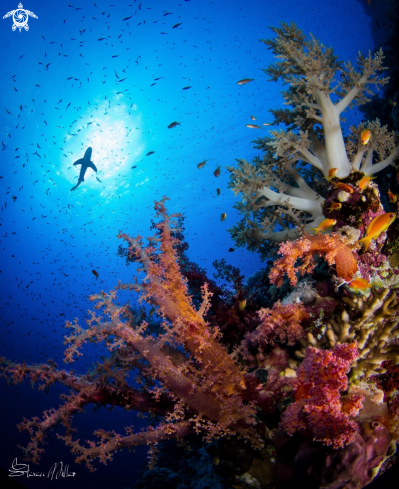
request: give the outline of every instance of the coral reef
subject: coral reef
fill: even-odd
[[[0,358],[0,377],[18,384],[26,379],[45,390],[58,383],[71,390],[60,405],[18,425],[31,436],[24,453],[27,461],[38,463],[49,429],[63,427],[61,438],[81,462],[94,471],[96,459],[106,464],[117,450],[147,444],[150,448],[150,467],[154,466],[163,441],[169,445],[187,436],[198,446],[197,454],[147,472],[136,487],[186,487],[192,473],[198,474],[197,480],[217,487],[227,483],[239,488],[281,489],[304,483],[311,487],[360,489],[393,463],[399,432],[399,294],[398,226],[394,210],[384,211],[378,184],[369,177],[395,163],[399,153],[398,135],[376,121],[364,122],[344,136],[341,129],[341,114],[350,104],[363,104],[372,93],[370,87],[387,83],[381,76],[383,53],[358,57],[357,68],[338,61],[331,48],[326,48],[312,37],[308,40],[293,23],[273,30],[277,37],[264,42],[280,60],[265,71],[272,78],[290,84],[283,97],[290,108],[272,111],[275,124],[285,124],[285,130],[275,130],[255,143],[266,155],[250,164],[241,159],[231,170],[231,188],[244,197],[236,206],[245,216],[232,231],[236,243],[257,251],[269,264],[246,281],[239,269],[225,260],[215,260],[216,280],[208,279],[206,272],[188,259],[182,215],[167,213],[165,197],[155,204],[154,235],[146,241],[120,232],[118,255],[139,267],[132,283],[120,283],[115,290],[90,297],[95,306],[84,326],[67,321],[71,334],[66,337],[65,361],[71,363],[82,354],[88,342],[107,347],[109,356],[99,355],[92,370],[82,374],[60,368],[52,362],[33,366]],[[152,423],[140,432],[128,425],[124,434],[97,429],[94,441],[81,442],[73,426],[73,418],[89,404],[120,407],[150,416]],[[144,306],[118,305],[118,291],[138,293]],[[271,245],[281,240],[279,256]]]

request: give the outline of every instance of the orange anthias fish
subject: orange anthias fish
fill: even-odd
[[[356,291],[361,291],[366,290],[371,288],[371,287],[370,283],[366,280],[362,278],[355,278],[357,279],[351,280],[348,284],[348,286]]]
[[[238,85],[243,85],[248,83],[254,80],[254,79],[245,78],[237,82]]]
[[[213,173],[215,177],[219,177],[221,173],[220,166],[218,166],[214,172],[215,173]]]
[[[387,230],[388,228],[396,218],[396,213],[385,213],[379,216],[378,216],[371,221],[367,228],[365,237],[359,240],[359,243],[363,243],[364,247],[365,252],[368,248],[372,239],[377,239],[381,233]]]
[[[97,271],[96,270],[92,270],[93,275],[97,278],[95,279],[98,279],[99,275]]]
[[[375,177],[367,176],[363,176],[359,182],[357,182],[360,192],[362,192],[366,187],[367,189],[368,185],[372,179],[377,178]]]
[[[361,141],[363,145],[366,145],[369,141],[371,137],[371,131],[368,129],[364,129],[361,133]]]
[[[227,220],[226,219],[227,217],[227,213],[222,213],[221,216],[221,221]]]
[[[314,232],[315,230],[315,235],[317,235],[319,231],[320,232],[324,231],[331,227],[333,227],[336,223],[337,221],[333,219],[324,219],[319,225],[317,228],[313,228]]]
[[[342,205],[341,203],[334,202],[330,205],[332,206],[328,209],[326,209],[330,212],[335,211],[339,211],[337,210],[341,209]]]
[[[389,188],[387,193],[390,201],[390,202],[395,203],[396,203],[398,199],[396,195],[390,191],[390,190]]]
[[[257,125],[253,124],[247,124],[246,127],[254,129],[261,129],[261,127]]]
[[[329,168],[328,175],[325,177],[324,177],[329,183],[331,179],[335,177],[336,173],[338,172],[338,168],[331,168],[330,170]]]
[[[339,183],[334,183],[334,188],[338,188],[345,191],[349,193],[353,193],[353,188],[349,185],[346,184],[342,182],[337,182]]]

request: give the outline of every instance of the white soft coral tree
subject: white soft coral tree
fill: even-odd
[[[399,154],[398,135],[389,132],[376,121],[366,126],[373,132],[369,142],[363,146],[359,136],[366,125],[352,129],[352,136],[345,141],[341,126],[341,115],[344,110],[355,103],[359,105],[364,104],[372,93],[371,88],[384,85],[388,79],[379,77],[382,70],[383,55],[381,50],[366,57],[359,53],[356,66],[338,61],[331,48],[326,48],[312,36],[308,40],[295,24],[282,24],[280,28],[272,28],[276,35],[274,39],[263,41],[279,60],[263,71],[274,81],[281,80],[290,87],[282,93],[288,108],[270,111],[274,117],[274,124],[285,124],[285,130],[271,130],[271,138],[261,138],[256,141],[258,147],[266,152],[263,162],[256,160],[251,164],[243,160],[238,160],[238,166],[228,168],[232,172],[230,185],[236,194],[242,193],[244,200],[235,206],[245,215],[242,222],[231,231],[238,244],[246,244],[254,250],[264,238],[276,241],[295,238],[304,230],[309,231],[317,226],[324,217],[321,206],[324,200],[318,193],[311,189],[301,175],[306,164],[319,171],[327,178],[331,169],[336,169],[336,177],[342,179],[348,176],[352,170],[360,170],[367,174],[373,174],[390,165]],[[275,230],[278,223],[281,230]],[[279,209],[276,215],[276,205]]]

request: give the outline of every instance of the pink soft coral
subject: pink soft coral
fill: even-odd
[[[283,416],[281,425],[288,434],[292,435],[299,430],[310,430],[316,441],[320,441],[327,445],[331,445],[335,448],[341,448],[354,440],[357,429],[357,425],[351,418],[356,416],[362,407],[363,395],[354,395],[342,402],[339,393],[348,389],[347,375],[351,363],[358,355],[356,342],[349,344],[337,344],[331,352],[311,347],[307,348],[305,358],[297,372],[298,377],[295,392],[296,402],[287,408]]]

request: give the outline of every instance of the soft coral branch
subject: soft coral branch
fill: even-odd
[[[292,286],[296,286],[297,280],[296,272],[300,272],[302,276],[307,272],[311,273],[315,266],[313,259],[313,255],[318,254],[323,255],[328,263],[332,266],[335,262],[338,277],[347,281],[351,280],[357,269],[357,262],[351,250],[340,239],[336,233],[328,235],[311,236],[307,235],[293,242],[285,242],[280,245],[279,252],[283,257],[276,261],[269,275],[270,281],[278,286],[282,286],[284,274],[287,274]],[[302,259],[302,264],[296,267],[295,264],[298,259]]]
[[[181,273],[176,252],[179,241],[173,231],[173,217],[167,213],[164,199],[154,206],[161,220],[156,226],[158,234],[150,239],[146,248],[141,237],[131,238],[125,234],[119,235],[129,243],[129,252],[141,266],[146,275],[142,284],[120,284],[118,288],[125,290],[141,290],[142,299],[158,306],[163,319],[162,332],[157,336],[148,331],[149,326],[145,321],[139,322],[129,306],[119,306],[116,302],[116,292],[101,293],[90,298],[96,304],[84,329],[75,321],[66,325],[74,331],[64,340],[68,347],[65,353],[65,362],[72,362],[87,342],[100,343],[104,341],[113,355],[97,364],[91,372],[81,376],[57,370],[55,366],[32,366],[12,364],[3,359],[0,373],[9,380],[19,382],[29,375],[33,381],[40,381],[47,387],[56,381],[72,389],[73,393],[64,397],[65,403],[58,408],[45,413],[43,420],[36,418],[22,422],[21,428],[30,431],[32,441],[26,450],[26,455],[36,462],[41,450],[38,445],[43,442],[47,430],[61,422],[66,429],[64,440],[78,456],[77,461],[85,461],[89,466],[94,457],[98,457],[105,463],[117,449],[144,443],[154,444],[159,441],[195,432],[203,432],[207,439],[237,432],[255,444],[260,444],[255,428],[254,409],[251,403],[243,403],[246,386],[244,374],[224,348],[218,342],[219,335],[217,327],[213,332],[203,318],[210,304],[211,293],[205,283],[202,287],[202,303],[197,311],[189,294],[186,281]],[[141,433],[130,432],[124,437],[115,433],[95,432],[100,438],[99,444],[89,441],[87,447],[72,439],[72,415],[90,403],[103,403],[163,415],[165,421],[154,429],[150,427]],[[142,392],[129,386],[127,381],[130,371],[139,371],[138,382],[145,381],[150,390]]]

